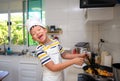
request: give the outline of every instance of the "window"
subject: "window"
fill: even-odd
[[[43,7],[42,2],[43,4],[43,0],[23,0],[23,3],[22,1],[20,2],[21,1],[10,2],[6,2],[0,3],[1,4],[0,7],[0,12],[3,12],[1,13],[0,14],[0,45],[4,44],[4,43],[8,45],[10,44],[8,43],[15,45],[25,45],[32,46],[37,45],[37,42],[34,41],[29,33],[28,34],[24,25],[27,18],[30,18],[36,15],[37,16],[42,20],[45,25],[45,13],[42,8]],[[5,5],[6,5],[10,6],[10,11],[11,12],[7,11],[9,7],[5,7]],[[18,3],[20,3],[18,8],[17,5],[15,8],[15,6]],[[8,23],[11,25],[7,25],[7,22],[10,21],[12,21]],[[2,5],[3,3],[4,5]]]
[[[3,43],[8,43],[7,39],[8,33],[7,20],[8,19],[7,14],[0,14],[0,45],[5,44]]]
[[[23,43],[23,24],[22,26],[23,21],[22,12],[20,13],[21,12],[16,13],[18,12],[14,13],[10,13],[11,15],[10,21],[11,20],[10,30],[9,30],[9,26],[7,25],[8,19],[8,13],[4,13],[0,14],[0,20],[1,18],[0,23],[0,38],[1,42],[0,40],[0,45],[4,43],[6,44],[10,43],[8,42],[11,41],[11,44],[18,45],[22,45]],[[10,34],[10,41],[9,39],[9,35]],[[11,32],[9,33],[7,32]]]
[[[45,14],[42,8],[43,7],[42,4],[42,0],[28,0],[28,3],[26,0],[22,3],[24,4],[23,7],[24,11],[23,9],[24,15],[25,19],[24,17],[24,24],[27,18],[31,18],[35,16],[40,18],[43,22],[44,24],[45,20]],[[32,40],[32,38],[30,34],[28,32],[27,34],[27,38],[25,39],[29,40],[27,42],[29,47],[30,46],[38,45],[38,43],[36,41]],[[25,32],[26,32],[26,31],[25,30]]]
[[[11,43],[15,45],[23,45],[23,17],[22,13],[11,13],[11,23],[12,21],[11,30]]]

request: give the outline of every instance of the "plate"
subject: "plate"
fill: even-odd
[[[76,68],[81,69],[88,64],[84,63],[81,65],[81,66],[76,64],[72,65]]]

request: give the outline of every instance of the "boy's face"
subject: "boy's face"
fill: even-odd
[[[39,26],[35,26],[31,28],[30,33],[32,37],[32,39],[40,43],[45,43],[47,39],[47,29],[44,28]]]

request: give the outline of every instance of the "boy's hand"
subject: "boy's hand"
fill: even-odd
[[[89,55],[85,54],[79,54],[79,57],[84,58],[85,58]]]
[[[74,58],[73,61],[74,59],[74,64],[81,65],[84,63],[84,58]]]

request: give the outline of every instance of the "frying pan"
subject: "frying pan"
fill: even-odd
[[[112,72],[112,67],[105,66],[101,65],[97,65],[93,68],[96,69],[105,70],[106,71],[112,73],[113,71]],[[91,68],[93,70],[91,67],[91,65],[87,65],[83,67],[84,72],[85,71],[89,68]],[[99,72],[97,75],[104,77],[110,77],[108,76],[100,75]],[[96,71],[97,71],[98,70],[96,70]],[[96,74],[95,73],[95,75],[96,75]]]
[[[112,67],[105,66],[101,65],[99,65],[99,67],[101,70],[105,70],[109,72],[113,72]]]
[[[86,71],[89,67],[91,69],[92,73],[92,74],[96,75],[100,75],[98,71],[98,69],[101,71],[106,71],[112,73],[112,67],[105,66],[95,63],[95,58],[96,54],[92,53],[91,56],[91,57],[90,59],[87,55],[86,58],[86,59],[89,63],[85,66],[84,65],[83,70]],[[85,62],[86,62],[86,61],[85,60]]]
[[[94,59],[90,59],[87,55],[86,58],[87,59],[89,63],[89,67],[85,67],[87,68],[83,67],[84,68],[86,69],[91,68],[92,69],[92,73],[96,75],[98,75],[98,73],[96,69],[97,67],[97,65],[94,61]]]
[[[108,71],[109,72],[113,72],[112,67],[105,66],[101,65],[96,65],[95,68],[99,68],[99,69]],[[83,70],[88,70],[86,69],[91,68],[91,65],[87,65],[83,67]]]

